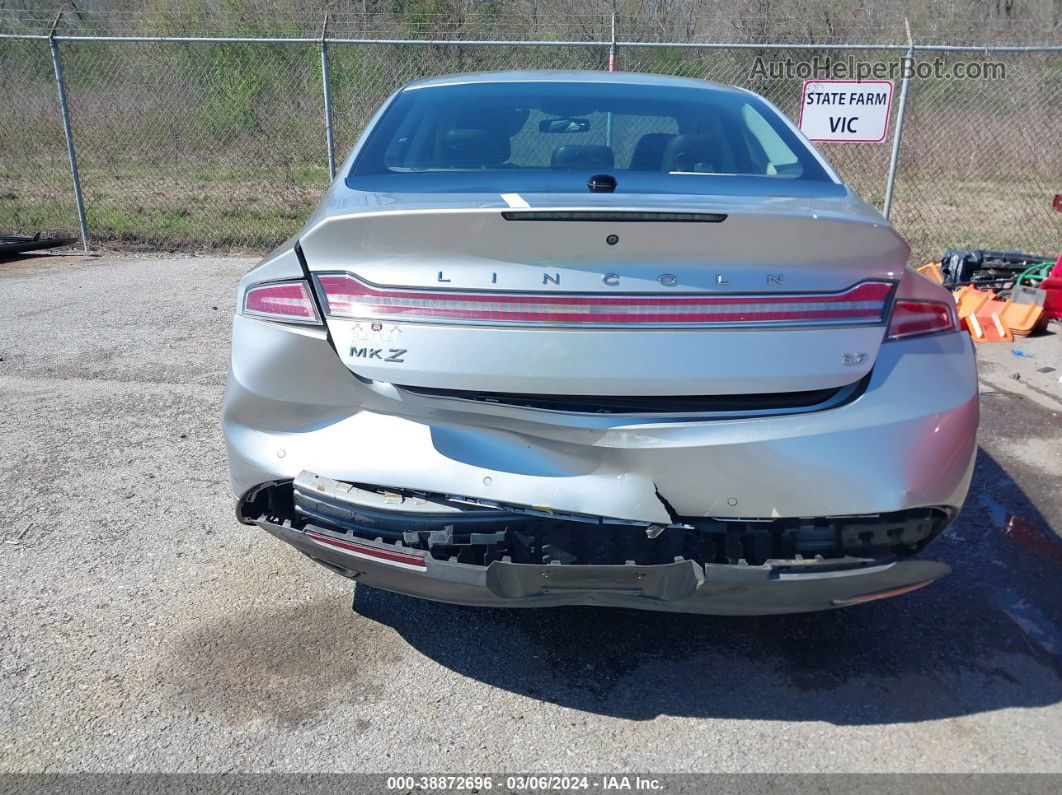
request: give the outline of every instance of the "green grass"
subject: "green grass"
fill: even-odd
[[[96,245],[145,248],[250,251],[267,250],[295,233],[314,208],[328,182],[325,166],[310,165],[249,167],[230,164],[188,164],[156,168],[141,164],[84,168],[82,176],[90,233]],[[954,180],[946,183],[906,178],[898,181],[891,220],[912,244],[914,261],[937,260],[948,247],[969,247],[1027,251],[1051,256],[1062,249],[1062,215],[1050,210],[1050,195],[1024,181],[1000,178],[996,180]],[[24,233],[77,233],[77,219],[66,169],[58,165],[24,175],[0,172],[0,229]],[[865,198],[880,203],[879,175],[847,175],[856,186],[865,181]]]
[[[957,180],[946,182],[906,179],[898,180],[890,219],[912,246],[914,260],[921,262],[940,259],[945,248],[978,248],[1009,251],[1016,250],[1055,258],[1062,249],[1062,215],[1051,208],[1052,194],[1048,188],[1039,189],[1022,179],[974,180]]]
[[[327,168],[315,166],[252,168],[229,165],[192,164],[156,169],[140,164],[102,169],[90,167],[80,170],[89,229],[94,244],[171,249],[212,249],[257,251],[270,248],[293,234],[311,212],[328,182]],[[0,229],[8,232],[58,234],[76,233],[78,226],[74,198],[57,193],[57,185],[69,190],[70,178],[67,170],[53,166],[24,175],[1,173]]]
[[[64,63],[90,230],[96,244],[187,249],[262,250],[292,234],[313,209],[327,183],[318,46],[195,45],[162,47],[81,42],[64,46]],[[947,246],[981,246],[1051,253],[1062,248],[1062,215],[1048,209],[1060,172],[1059,149],[1044,120],[1057,117],[1062,60],[1054,56],[1010,58],[1007,85],[986,88],[979,83],[914,83],[892,220],[914,245],[917,259],[937,258]],[[7,42],[0,49],[0,94],[11,107],[24,107],[26,97],[42,98],[0,134],[0,230],[70,232],[77,229],[61,120],[54,102],[54,84],[46,42]],[[336,46],[330,52],[338,154],[348,151],[361,127],[392,89],[415,76],[480,69],[577,66],[601,68],[604,49]],[[678,48],[623,52],[626,67],[746,82],[755,53],[691,51]],[[889,146],[823,144],[825,156],[869,203],[882,204]],[[780,80],[755,86],[794,113],[801,81]],[[864,57],[885,58],[871,48]]]

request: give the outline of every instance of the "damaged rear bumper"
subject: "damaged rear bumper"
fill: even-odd
[[[319,562],[361,583],[415,597],[463,605],[505,607],[545,607],[587,605],[722,615],[754,615],[793,613],[831,609],[915,590],[951,572],[945,563],[922,560],[895,560],[844,564],[773,562],[758,566],[704,565],[688,560],[659,565],[532,565],[494,561],[486,567],[432,559],[430,555],[403,552],[397,561],[384,557],[395,553],[392,546],[363,540],[352,542],[313,525],[300,529],[262,517],[254,523]]]
[[[940,562],[899,558],[921,548],[948,523],[948,511],[905,512],[898,515],[757,523],[702,521],[666,525],[631,524],[590,517],[560,517],[472,505],[464,507],[445,495],[406,496],[344,484],[304,472],[293,482],[268,483],[239,504],[240,520],[259,526],[334,571],[365,584],[421,598],[475,606],[538,607],[593,605],[695,613],[747,615],[816,611],[850,605],[916,590],[951,571]]]
[[[343,366],[321,329],[287,327],[238,315],[234,322],[232,368],[225,399],[224,424],[233,490],[240,498],[240,521],[262,527],[316,560],[360,582],[415,596],[472,605],[520,606],[603,605],[718,614],[788,613],[832,608],[923,586],[950,571],[945,564],[911,559],[956,514],[968,491],[976,450],[978,391],[968,334],[933,335],[883,344],[865,388],[845,402],[812,412],[753,416],[593,413],[474,401],[451,395],[430,395],[356,377]],[[371,523],[304,504],[298,514],[291,497],[264,506],[256,497],[281,484],[290,485],[306,471],[337,484],[367,484],[378,492],[454,496],[488,512],[483,526],[446,529],[448,522],[383,506],[376,513],[357,508]]]

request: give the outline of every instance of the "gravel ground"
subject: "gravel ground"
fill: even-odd
[[[234,522],[219,422],[234,285],[251,261],[210,257],[52,257],[0,265],[0,501],[7,513],[0,532],[0,771],[68,771],[1062,771],[1062,544],[1056,534],[1062,523],[1062,348],[1058,334],[1022,342],[1022,359],[1004,345],[982,352],[985,385],[982,451],[970,500],[960,519],[927,553],[952,564],[955,574],[916,594],[841,611],[775,618],[704,618],[605,610],[497,611],[438,605],[369,589],[352,586],[265,534]]]

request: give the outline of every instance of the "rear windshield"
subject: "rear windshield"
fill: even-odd
[[[410,89],[399,94],[372,131],[354,164],[349,178],[440,172],[505,172],[519,188],[519,173],[570,172],[652,175],[740,175],[792,180],[832,181],[809,150],[771,108],[754,96],[709,88],[579,82],[496,82],[430,86]]]

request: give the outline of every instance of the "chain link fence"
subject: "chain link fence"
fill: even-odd
[[[596,38],[583,41],[532,41],[363,40],[330,35],[326,47],[302,30],[288,39],[56,35],[54,39],[61,60],[89,232],[93,240],[164,248],[262,250],[293,234],[311,210],[330,179],[322,69],[327,68],[335,153],[340,162],[373,112],[398,86],[425,75],[508,69],[605,69],[609,58],[608,32],[597,20],[589,29]],[[1012,48],[953,51],[938,49],[915,50],[915,63],[936,60],[946,75],[958,64],[990,61],[1006,67],[1003,76],[977,80],[935,76],[911,77],[890,218],[912,243],[917,260],[937,259],[945,247],[1020,249],[1047,256],[1062,250],[1062,214],[1051,210],[1052,196],[1062,191],[1062,48],[1017,52]],[[21,34],[0,37],[0,101],[13,110],[0,141],[0,230],[70,234],[79,228],[48,35]],[[618,46],[619,69],[690,76],[746,87],[765,95],[794,120],[798,117],[803,77],[764,75],[765,66],[815,58],[893,64],[904,54],[903,46],[701,44],[621,41]],[[891,140],[897,128],[900,104],[894,100],[888,140],[879,144],[819,144],[826,157],[868,202],[883,208],[889,173]]]

